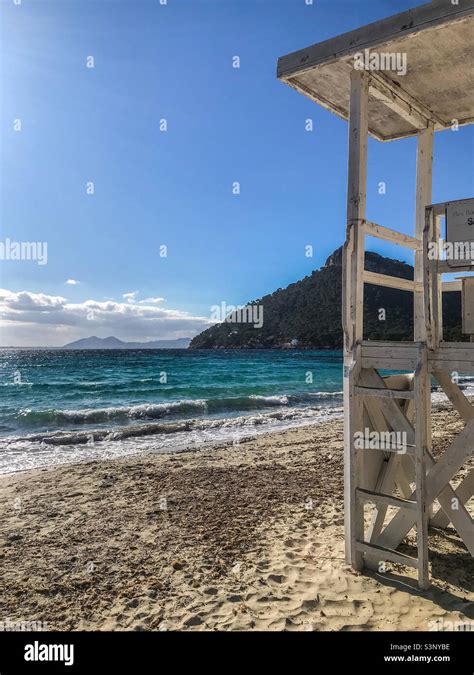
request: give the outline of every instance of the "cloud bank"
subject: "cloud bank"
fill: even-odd
[[[164,308],[164,298],[136,299],[137,292],[124,294],[125,302],[87,300],[80,303],[71,303],[61,296],[54,296],[26,291],[14,292],[0,288],[0,346],[61,346],[67,342],[92,335],[103,337],[113,335],[125,341],[142,341],[160,339],[174,339],[182,337],[193,337],[213,323],[209,318],[194,316],[186,312]]]

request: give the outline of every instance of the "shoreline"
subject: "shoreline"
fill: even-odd
[[[54,468],[32,470],[0,476],[4,575],[4,614],[12,621],[47,621],[49,630],[431,630],[434,621],[465,622],[473,620],[473,562],[453,531],[430,533],[433,587],[424,595],[412,586],[413,572],[359,575],[347,569],[344,562],[342,420],[338,420],[246,439],[237,446],[221,445],[172,454],[139,454],[115,460],[91,461]],[[461,425],[456,413],[440,410],[433,415],[435,452],[441,452]],[[407,553],[414,543],[412,534],[406,542]]]
[[[241,442],[293,430],[303,429],[337,421],[343,419],[343,408],[335,406],[320,409],[320,416],[312,415],[305,420],[304,416],[296,417],[297,413],[314,412],[314,409],[299,407],[283,409],[288,415],[287,419],[279,418],[275,412],[262,413],[261,417],[268,421],[262,423],[258,416],[242,416],[227,418],[203,419],[195,418],[187,420],[165,422],[160,424],[152,423],[142,425],[141,430],[131,425],[122,429],[94,429],[85,431],[77,430],[67,432],[60,430],[50,433],[50,440],[45,445],[49,450],[64,453],[59,462],[41,463],[37,466],[14,469],[4,471],[0,464],[0,477],[35,470],[50,469],[97,461],[115,461],[125,457],[138,456],[180,454],[188,452],[198,452],[204,449],[225,446],[238,447]],[[40,440],[45,434],[31,434],[20,437],[8,437],[0,438],[0,451],[9,445],[24,441],[31,442]],[[433,413],[451,409],[446,397],[443,393],[443,398],[431,402]],[[158,438],[169,439],[170,443],[157,448],[151,447]],[[87,456],[81,457],[67,458],[71,448],[77,448],[77,452]],[[40,457],[28,449],[24,451],[25,457]],[[195,427],[194,432],[198,437],[188,438],[190,427]],[[82,440],[71,443],[64,442],[70,437]],[[222,434],[218,435],[218,422],[223,423]],[[253,426],[246,424],[246,420],[257,419]],[[225,426],[231,421],[235,422],[235,429]],[[178,427],[180,424],[182,429],[162,430],[166,427]],[[90,448],[107,449],[96,454]],[[122,437],[116,437],[120,431],[125,431]],[[158,426],[162,431],[155,431]]]

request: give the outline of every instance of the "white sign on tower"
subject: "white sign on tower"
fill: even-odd
[[[453,201],[446,204],[446,259],[450,267],[466,266],[471,264],[474,265],[474,199]]]

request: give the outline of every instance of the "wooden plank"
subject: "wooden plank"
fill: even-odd
[[[384,416],[389,422],[389,426],[406,432],[409,446],[405,455],[398,453],[392,455],[391,462],[387,467],[376,486],[378,490],[385,492],[393,491],[393,479],[406,479],[403,467],[406,462],[410,462],[410,466],[414,466],[407,456],[414,451],[414,430],[410,422],[395,400],[387,399],[379,399],[379,404],[384,404]],[[366,539],[370,542],[376,541],[380,534],[384,523],[387,507],[380,505],[375,509]],[[390,376],[385,380],[374,370],[363,370],[361,372],[361,382],[372,386],[383,387],[398,380],[400,376]],[[379,557],[367,554],[365,558],[365,565],[376,570],[379,562]],[[411,496],[411,489],[404,496]],[[396,416],[396,422],[393,421]]]
[[[367,397],[375,396],[380,397],[380,396],[388,398],[399,399],[414,399],[414,391],[403,390],[387,389],[365,387],[357,386],[355,390],[356,395]]]
[[[410,280],[369,271],[365,270],[363,276],[364,283],[398,289],[401,290],[420,293],[423,289],[423,286],[421,282],[417,282]]]
[[[416,367],[416,357],[409,357],[397,359],[391,359],[386,356],[378,356],[374,357],[362,356],[362,369],[373,369],[377,370],[381,369],[398,371],[411,370]]]
[[[384,461],[385,453],[375,449],[371,449],[363,448],[361,459],[361,464],[364,469],[359,478],[359,487],[366,489],[374,489],[376,485],[381,468]],[[365,429],[373,429],[364,405],[364,411],[365,413],[363,427]]]
[[[376,139],[384,143],[390,142],[394,140],[399,140],[415,136],[419,133],[417,129],[413,129],[413,131],[400,132],[394,134],[381,136],[379,132],[371,129],[370,132]],[[461,127],[468,125],[474,124],[474,117],[467,117],[459,120],[458,126]],[[447,123],[442,127],[447,129],[451,128],[451,124]],[[435,125],[435,130],[437,131],[441,130],[438,125]],[[327,109],[334,112],[330,105]],[[344,120],[347,117],[343,114],[341,116]],[[290,84],[290,81],[287,82]]]
[[[369,342],[362,342],[362,355],[371,358],[378,358],[382,357],[389,361],[393,359],[397,360],[412,359],[416,359],[418,355],[416,343],[406,342],[404,346],[400,345],[400,343],[396,346],[386,345],[377,341]]]
[[[387,430],[386,422],[377,399],[370,398],[364,400],[364,406],[367,412],[368,417],[370,421],[371,428],[374,430],[381,431]]]
[[[415,237],[421,241],[425,227],[425,209],[432,201],[432,173],[434,128],[431,123],[427,128],[418,134],[417,156],[416,187]],[[427,337],[424,301],[424,295],[420,293],[414,295],[414,341],[426,341]],[[415,252],[415,260],[414,281],[423,285],[425,281],[424,267],[427,262],[422,250]]]
[[[370,489],[374,488],[378,493],[392,493],[395,485],[394,479],[400,460],[400,456],[397,452],[385,453],[378,452],[379,457],[376,465],[374,457],[369,465],[372,470],[372,475],[366,475],[365,485]],[[379,398],[371,398],[364,398],[364,406],[371,411],[372,429],[381,433],[390,430],[382,411],[379,402]],[[371,515],[371,519],[365,539],[370,542],[374,540],[381,532],[384,522],[387,510],[387,506],[380,504],[376,504]],[[400,377],[387,378],[387,386],[401,386]],[[364,454],[367,456],[368,452],[367,449]]]
[[[457,384],[453,382],[450,375],[445,372],[433,372],[434,376],[444,391],[455,408],[461,416],[464,421],[468,422],[474,418],[474,408]]]
[[[401,409],[395,400],[387,399],[380,399],[380,404],[384,406],[383,412],[391,427],[403,431],[407,434],[407,442],[414,446],[415,438],[414,428]],[[361,381],[364,385],[368,385],[382,387],[386,385],[383,379],[375,370],[367,370],[363,369],[361,372]],[[378,540],[383,524],[382,513],[376,513],[376,520],[372,522],[368,534],[368,538],[371,543]],[[380,559],[375,548],[375,551],[366,551],[365,565],[373,569],[377,569]],[[393,456],[397,459],[396,469],[402,466],[404,462],[409,461],[407,455],[402,455],[398,454]],[[390,490],[388,483],[384,490]],[[412,497],[411,489],[408,497]],[[385,517],[386,508],[383,513]],[[400,472],[396,475],[400,476]]]
[[[466,342],[455,342],[451,343],[441,342],[440,347],[429,352],[429,367],[431,372],[444,371],[465,373],[474,372],[474,344]]]
[[[365,340],[361,343],[363,348],[364,347],[372,348],[376,349],[389,348],[398,349],[398,348],[406,350],[406,349],[411,350],[416,354],[418,353],[418,348],[422,342],[404,341],[379,341]],[[466,346],[466,343],[453,343],[453,344],[462,346]],[[451,344],[450,342],[445,344]]]
[[[404,499],[410,500],[413,491],[409,482],[414,482],[415,478],[414,471],[414,466],[411,455],[405,455],[394,455],[390,458],[394,461],[393,469],[394,483],[398,488]],[[387,507],[380,506],[377,510],[376,516],[371,523],[366,540],[373,543],[377,540],[382,530],[385,518]],[[379,562],[377,557],[366,555],[365,560],[365,565],[370,568],[377,570]],[[382,487],[383,491],[393,491],[394,484],[388,483]]]
[[[468,360],[458,360],[447,358],[445,354],[443,360],[435,358],[433,354],[429,359],[429,368],[430,372],[441,371],[445,371],[448,373],[456,372],[463,373],[474,373],[474,363],[472,359]]]
[[[385,462],[385,458],[394,454],[391,452],[387,452],[376,449],[364,448],[363,451],[364,469],[364,473],[359,483],[358,487],[369,489],[376,489],[381,471]],[[363,398],[362,400],[367,416],[363,426],[364,430],[387,432],[390,431],[387,425],[377,398]]]
[[[430,204],[429,206],[432,210],[435,217],[444,215],[446,210],[446,202],[440,202],[442,203]]]
[[[364,449],[364,453],[372,452],[374,451],[378,453],[390,454],[399,455],[402,453],[398,448],[394,447],[385,447],[379,450],[369,449]],[[403,454],[414,456],[414,451],[415,445],[406,444],[403,449]]]
[[[427,120],[434,125],[436,130],[450,128],[454,117],[462,124],[468,123],[473,116],[472,103],[468,95],[469,87],[469,58],[459,58],[459,44],[469,43],[472,18],[465,15],[461,20],[457,14],[457,21],[446,21],[445,25],[438,28],[435,36],[431,36],[431,25],[419,31],[413,36],[404,32],[412,27],[408,21],[396,38],[388,38],[378,54],[408,54],[408,68],[406,77],[400,74],[398,66],[392,65],[391,72],[387,72],[387,84],[371,88],[369,129],[376,139],[384,141],[408,137],[427,127]],[[368,58],[370,46],[364,54],[351,39],[346,55],[338,54],[332,49],[325,54],[323,45],[317,45],[279,59],[278,77],[296,90],[344,119],[348,118],[348,99],[346,92],[350,68],[354,66],[354,54],[360,59]],[[375,83],[378,75],[384,76],[384,68],[372,69],[366,63]],[[321,59],[313,60],[312,48],[319,50]],[[445,96],[436,98],[435,93],[443,89]],[[333,40],[344,42],[344,36],[339,36]],[[450,0],[437,0],[448,6]],[[451,0],[460,4],[470,0]],[[459,97],[455,85],[459,83]]]
[[[436,265],[437,273],[440,274],[449,273],[470,272],[474,272],[474,263],[467,265],[451,267],[446,260],[439,260]]]
[[[467,342],[458,342],[455,341],[451,342],[441,342],[439,349],[442,350],[444,349],[449,350],[463,350],[470,358],[474,358],[474,345]]]
[[[400,469],[397,474],[395,480],[397,486],[400,492],[405,499],[410,499],[413,491],[410,484],[415,481],[415,467],[411,457],[406,455],[400,459]]]
[[[402,459],[402,465],[403,473],[407,480],[410,484],[414,484],[416,479],[414,462],[412,458],[408,456],[404,456]],[[411,498],[412,491],[411,488],[408,494],[404,494],[405,498]]]
[[[361,500],[394,507],[399,508],[406,508],[412,510],[416,510],[417,506],[416,502],[412,500],[396,497],[396,496],[369,490],[358,488],[357,491],[357,495]]]
[[[347,220],[346,241],[344,246],[343,267],[343,323],[345,344],[344,371],[344,481],[346,561],[356,570],[361,570],[363,563],[363,556],[356,546],[357,539],[364,536],[364,517],[363,510],[357,502],[355,490],[360,483],[364,474],[364,465],[365,459],[361,450],[355,447],[355,433],[361,431],[363,423],[363,401],[353,393],[360,374],[361,358],[360,343],[363,337],[363,286],[362,277],[364,266],[364,234],[362,223],[365,218],[366,200],[368,130],[368,73],[353,70],[351,74],[350,85],[349,154],[348,169]]]
[[[378,479],[375,486],[377,492],[382,493],[392,493],[395,486],[395,476],[398,470],[400,463],[400,454],[391,454],[388,459],[384,459]],[[371,519],[366,538],[367,542],[374,542],[379,535],[383,527],[387,510],[387,505],[376,503]]]
[[[428,505],[437,498],[443,508],[449,512],[453,523],[472,555],[474,555],[474,530],[471,518],[461,503],[457,512],[451,511],[450,504],[450,499],[456,498],[454,491],[448,482],[462,465],[467,457],[473,450],[474,420],[471,420],[457,437],[451,446],[445,452],[437,463],[432,457],[431,453],[427,452],[426,462],[428,467],[426,496]],[[413,526],[415,522],[410,513],[400,511],[388,524],[377,541],[379,545],[389,548],[396,548]],[[415,490],[409,498],[417,499]]]
[[[455,281],[448,281],[442,282],[442,291],[443,293],[448,292],[461,292],[462,288],[462,283],[459,279]]]
[[[386,455],[383,462],[379,466],[379,472],[376,480],[374,484],[375,491],[381,493],[392,494],[396,484],[396,478],[403,473],[402,462],[407,457],[402,457],[399,453],[393,452],[388,456]],[[382,504],[376,504],[372,514],[371,519],[365,539],[369,542],[373,542],[380,534],[384,523],[387,510],[387,506]],[[401,389],[403,385],[410,389],[412,385],[412,377],[403,375],[385,377],[382,382],[388,387]],[[365,399],[364,404],[378,407],[379,415],[376,423],[373,428],[381,432],[388,430],[389,428],[381,410],[377,398]],[[413,448],[407,448],[407,453],[413,453]],[[370,559],[366,556],[365,564],[370,564]],[[412,401],[408,401],[406,405],[412,405]],[[411,490],[408,489],[407,495],[411,494]]]
[[[418,560],[418,581],[420,589],[426,589],[430,586],[429,575],[428,526],[430,513],[428,508],[430,503],[427,498],[427,475],[425,458],[428,448],[428,426],[430,422],[430,410],[428,410],[427,391],[429,384],[429,376],[427,364],[427,350],[424,346],[420,348],[419,364],[415,372],[415,456],[416,494],[416,516]]]
[[[388,561],[416,568],[418,567],[418,560],[414,558],[391,549],[384,548],[372,543],[357,541],[357,548],[364,553],[379,557],[378,558],[379,562]]]
[[[421,131],[427,128],[430,122],[437,125],[443,129],[446,125],[444,120],[437,115],[414,96],[395,83],[386,75],[381,71],[371,71],[370,91],[371,95],[381,101],[387,106],[415,128]]]
[[[283,56],[278,61],[277,75],[281,80],[297,73],[302,73],[322,64],[333,62],[342,58],[351,56],[364,49],[373,49],[390,41],[393,43],[400,39],[404,39],[409,35],[415,35],[421,31],[434,28],[448,22],[464,18],[474,13],[474,0],[463,0],[462,5],[455,5],[445,0],[435,0],[435,1],[386,18],[311,46]]]
[[[451,445],[428,472],[427,477],[427,498],[429,503],[432,503],[437,497],[443,488],[455,475],[474,451],[474,419],[472,419],[456,437]]]
[[[362,557],[356,546],[356,542],[364,533],[363,511],[357,503],[355,492],[356,488],[360,482],[364,473],[363,462],[363,451],[355,447],[354,441],[356,432],[361,430],[363,423],[363,406],[362,399],[354,395],[354,387],[360,373],[360,359],[357,358],[360,347],[355,349],[355,355],[346,355],[344,361],[344,381],[343,385],[344,401],[344,495],[346,562],[359,571],[364,563]]]
[[[429,285],[425,292],[429,292],[428,296],[430,300],[431,304],[430,320],[432,325],[431,331],[432,335],[432,342],[427,346],[431,349],[438,348],[443,338],[443,307],[442,300],[443,286],[441,278],[436,269],[437,264],[436,261],[428,260],[428,254],[426,251],[425,269],[428,274],[428,279]],[[441,217],[433,214],[433,209],[426,209],[426,224],[428,228],[431,242],[439,242],[441,238]]]
[[[412,445],[416,442],[413,427],[400,407],[394,400],[381,397],[379,401],[382,411],[387,421],[392,429],[403,431],[407,434],[407,443]],[[385,388],[385,383],[382,377],[373,369],[361,369],[360,380],[362,385],[381,389]]]
[[[428,347],[431,350],[439,346],[439,319],[442,325],[442,300],[439,282],[439,276],[436,269],[437,261],[432,259],[429,255],[429,246],[440,239],[435,239],[435,225],[432,207],[425,208],[425,223],[423,233],[423,248],[422,252],[423,260],[424,294],[424,313],[426,328],[426,339]]]
[[[471,498],[474,493],[474,470],[471,470],[455,490],[455,499],[458,501],[448,501],[449,509],[440,508],[430,521],[430,524],[434,527],[445,529],[451,521],[450,514],[451,510],[456,509],[456,504],[465,504]]]
[[[378,238],[415,250],[419,250],[421,246],[421,242],[415,238],[397,231],[377,224],[370,221],[364,221],[364,228],[366,235]]]
[[[447,514],[471,555],[474,557],[474,523],[469,513],[463,503],[457,500],[457,495],[449,483],[438,496],[438,500],[445,514]],[[454,502],[458,506],[457,510],[452,508]]]
[[[299,93],[313,101],[328,111],[333,113],[345,121],[348,120],[348,115],[346,110],[329,101],[320,94],[319,94],[308,87],[301,81],[294,78],[287,79],[283,78],[282,79],[285,83]],[[373,128],[369,124],[368,129],[370,134],[380,142],[384,142],[387,140],[392,140],[394,139],[385,138],[381,135]],[[413,135],[417,131],[412,131],[408,135]],[[458,125],[462,126],[463,122],[461,120]],[[398,138],[401,136],[398,135],[393,138]]]
[[[383,343],[376,341],[364,341],[361,346],[363,355],[370,357],[379,357],[384,356],[389,359],[391,357],[395,359],[413,358],[417,358],[418,354],[417,343],[410,342],[402,343],[397,343],[397,345],[392,345]]]
[[[363,339],[363,310],[364,290],[363,286],[364,254],[364,231],[361,223],[365,220],[366,200],[368,125],[368,77],[366,73],[353,70],[351,74],[349,137],[348,191],[347,206],[347,226],[344,265],[345,309],[343,313],[343,319],[345,323],[346,351],[352,350],[355,344]]]

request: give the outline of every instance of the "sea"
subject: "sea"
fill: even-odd
[[[342,400],[342,354],[336,351],[262,350],[46,350],[0,349],[0,474],[79,461],[119,457],[138,452],[175,452],[199,447],[203,444],[224,442],[236,445],[243,439],[258,434],[320,422],[341,414]]]
[[[256,350],[50,350],[2,349],[0,353],[0,474],[87,460],[114,458],[142,452],[168,453],[194,449],[210,443],[227,443],[230,451],[244,439],[263,433],[319,423],[342,415],[342,355],[341,351]],[[474,394],[474,379],[466,377],[459,382],[468,395]],[[434,392],[434,400],[444,400],[444,394]]]

